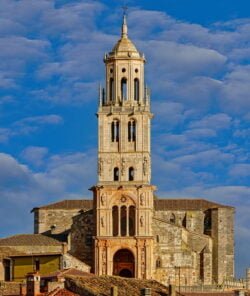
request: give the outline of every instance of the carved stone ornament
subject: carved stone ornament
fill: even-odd
[[[125,160],[126,159],[122,158],[121,163],[121,175],[123,176],[125,172]]]
[[[107,249],[103,248],[102,255],[102,274],[104,274],[105,276],[106,272],[106,263],[107,265],[106,260],[106,250]]]
[[[101,217],[101,226],[104,227],[104,219],[105,218]]]
[[[104,193],[102,194],[101,195],[101,205],[103,206],[105,204],[106,198],[106,194]]]
[[[144,217],[142,215],[140,218],[140,226],[143,227],[144,225]]]
[[[141,193],[140,196],[140,205],[143,206],[144,204],[144,193]]]
[[[147,158],[145,157],[144,156],[143,165],[143,172],[144,176],[147,174],[148,162]]]
[[[102,174],[103,165],[103,161],[100,157],[99,159],[98,162],[98,175],[101,176]]]
[[[124,203],[127,201],[127,198],[124,196],[121,197],[121,202]]]

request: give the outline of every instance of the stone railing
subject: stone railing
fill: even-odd
[[[244,279],[225,279],[223,283],[220,285],[215,285],[217,284],[211,285],[206,285],[188,286],[184,286],[176,287],[176,290],[182,292],[211,292],[224,291],[241,289],[245,289],[246,287],[246,280]]]

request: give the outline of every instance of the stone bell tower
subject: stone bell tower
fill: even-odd
[[[109,54],[105,54],[104,61],[106,68],[106,86],[100,89],[98,116],[98,184],[92,188],[94,195],[94,210],[96,227],[95,234],[95,274],[100,275],[116,275],[148,279],[152,277],[153,251],[152,223],[153,209],[153,192],[156,188],[150,184],[151,174],[150,126],[152,117],[150,109],[150,101],[149,92],[144,83],[144,71],[145,57],[136,48],[128,36],[126,16],[124,14],[122,28],[121,37]]]

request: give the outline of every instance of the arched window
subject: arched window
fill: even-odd
[[[182,226],[186,228],[187,222],[187,220],[186,213],[182,221]]]
[[[127,100],[127,80],[126,78],[122,78],[121,83],[121,99],[123,100]]]
[[[134,169],[135,168],[131,167],[129,169],[129,181],[134,181]]]
[[[114,120],[111,124],[111,138],[112,142],[119,142],[119,122],[118,120]]]
[[[160,238],[159,235],[156,235],[156,242],[159,243],[160,242]]]
[[[119,168],[117,167],[115,167],[113,173],[113,177],[114,181],[119,181]]]
[[[175,215],[172,213],[170,217],[170,223],[175,224],[176,220]]]
[[[158,257],[156,261],[156,268],[161,268],[161,259]]]
[[[140,79],[136,78],[134,80],[134,99],[135,101],[139,101],[139,80]]]
[[[128,141],[130,142],[134,142],[136,139],[136,124],[135,120],[130,120],[128,123]]]
[[[212,223],[212,221],[211,210],[207,210],[205,213],[204,222],[204,234],[211,235]]]
[[[135,208],[134,206],[130,206],[129,209],[129,236],[134,236],[135,234]]]
[[[109,95],[110,101],[113,101],[114,97],[114,79],[112,78],[110,78],[109,91]]]
[[[203,281],[204,279],[204,249],[203,249],[200,254],[200,280]]]
[[[122,206],[121,209],[121,236],[126,236],[127,232],[127,210],[126,206]]]
[[[118,236],[118,224],[119,226],[118,221],[118,206],[113,206],[112,210],[113,226],[113,236]]]

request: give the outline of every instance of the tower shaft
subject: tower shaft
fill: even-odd
[[[132,41],[128,38],[126,16],[124,16],[121,33],[121,38],[110,53],[105,55],[106,79],[105,87],[100,92],[98,115],[98,185],[93,187],[96,224],[95,249],[95,272],[99,275],[105,274],[112,275],[118,275],[130,277],[151,278],[153,244],[152,233],[153,197],[154,186],[150,185],[151,175],[151,158],[150,135],[152,114],[150,110],[150,97],[144,82],[144,69],[145,59],[143,54],[139,53]]]

